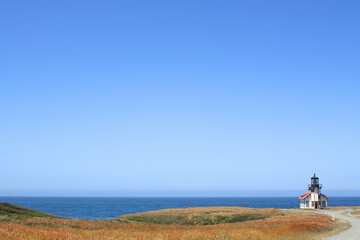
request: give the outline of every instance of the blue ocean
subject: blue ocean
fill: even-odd
[[[114,218],[126,214],[172,208],[200,207],[223,206],[233,206],[257,208],[295,208],[299,206],[299,201],[297,197],[203,197],[199,198],[193,197],[173,197],[169,198],[163,197],[76,197],[0,197],[0,202],[7,202],[29,208],[64,217],[68,217],[78,219],[101,219]],[[360,206],[360,197],[329,197],[329,206]]]

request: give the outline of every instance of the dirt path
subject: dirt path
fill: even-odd
[[[344,210],[341,210],[333,212],[324,210],[319,210],[315,212],[319,213],[323,213],[332,216],[333,216],[334,213],[335,218],[345,220],[351,223],[352,226],[348,229],[336,235],[335,235],[325,239],[328,240],[359,240],[360,238],[360,219],[353,216],[351,214],[352,209],[348,209]]]

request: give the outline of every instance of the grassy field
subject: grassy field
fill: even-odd
[[[121,216],[116,219],[120,222],[129,223],[135,223],[155,225],[186,225],[190,226],[199,225],[212,225],[230,223],[242,222],[261,219],[264,220],[269,217],[280,216],[286,215],[285,213],[279,210],[273,209],[258,209],[235,207],[207,207],[205,208],[194,208],[174,209],[170,209],[125,215]]]
[[[79,220],[58,218],[52,215],[37,213],[20,208],[26,214],[22,218],[8,213],[10,207],[5,205],[6,212],[0,216],[0,239],[118,239],[189,239],[216,239],[220,240],[231,239],[303,239],[320,238],[344,229],[347,225],[340,222],[334,222],[328,217],[324,215],[272,209],[256,209],[232,207],[191,208],[181,209],[172,209],[143,213],[125,215],[113,220]],[[29,212],[33,213],[37,216],[32,216]]]
[[[360,207],[356,207],[358,208],[353,208],[353,210],[351,212],[352,215],[356,217],[360,218]]]
[[[26,208],[22,207],[12,204],[4,202],[0,202],[0,215],[1,217],[18,219],[33,218],[35,217],[40,218],[62,218],[57,216]]]
[[[330,207],[326,209],[330,211],[334,211],[343,210],[350,209],[352,210],[351,213],[353,216],[360,218],[360,206],[354,206],[350,207]]]
[[[326,210],[331,211],[345,210],[348,209],[353,209],[357,210],[355,209],[360,209],[360,206],[351,206],[347,207],[330,207],[326,208]]]

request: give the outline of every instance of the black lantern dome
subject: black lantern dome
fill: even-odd
[[[319,187],[319,179],[314,173],[314,175],[311,179],[311,186],[314,187]]]
[[[309,191],[314,192],[314,191],[318,191],[320,194],[320,189],[322,188],[322,184],[319,184],[319,179],[314,173],[314,175],[311,179],[311,184],[308,185]]]

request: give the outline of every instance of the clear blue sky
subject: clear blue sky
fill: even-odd
[[[206,192],[247,192],[289,194],[303,194],[313,173],[317,173],[326,190],[335,194],[345,191],[350,195],[360,194],[360,109],[360,1],[255,1],[146,1],[16,1],[5,1],[1,4],[0,25],[1,32],[0,45],[0,195],[66,194],[110,192],[114,195],[148,195],[167,192],[189,192],[200,195]]]

